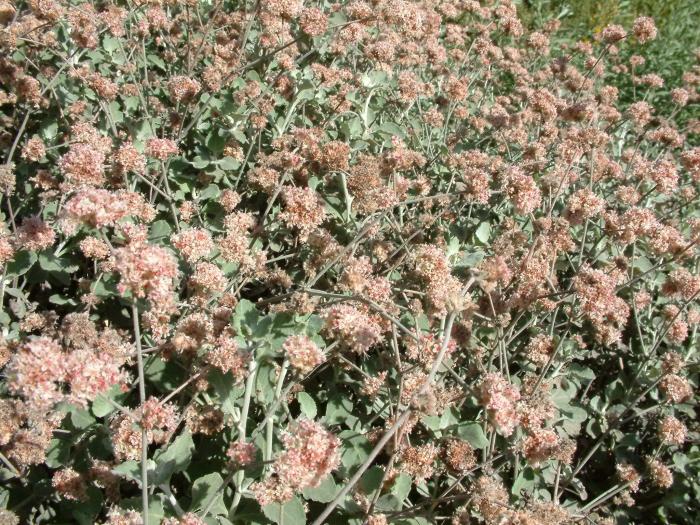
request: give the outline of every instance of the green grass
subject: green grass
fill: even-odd
[[[695,0],[523,0],[519,4],[521,16],[530,26],[537,27],[550,18],[557,18],[562,22],[562,35],[569,35],[570,40],[589,39],[608,24],[617,23],[629,28],[636,17],[644,15],[654,17],[660,34],[656,40],[644,45],[644,54],[647,59],[647,68],[663,76],[670,86],[680,86],[683,73],[691,68],[696,62],[694,50],[700,47],[700,2]]]

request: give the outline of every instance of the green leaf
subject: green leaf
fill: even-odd
[[[74,299],[65,297],[58,294],[54,294],[49,297],[49,301],[53,304],[59,305],[64,305],[77,306],[78,302]]]
[[[156,464],[154,484],[160,484],[168,482],[173,473],[185,470],[191,461],[194,445],[190,431],[186,429],[182,434],[175,439],[165,450],[161,449],[154,456],[154,460]]]
[[[150,228],[149,239],[151,241],[159,241],[166,238],[169,238],[172,232],[172,229],[168,222],[164,220],[158,220],[153,223]]]
[[[344,122],[340,125],[340,129],[344,136],[346,140],[349,140],[360,137],[362,134],[363,128],[361,119],[357,117],[354,117]]]
[[[95,487],[93,486],[87,488],[87,499],[79,502],[70,502],[69,505],[71,514],[76,523],[80,525],[92,525],[97,522],[95,519],[99,513],[103,505],[103,498],[102,491]]]
[[[536,485],[535,473],[531,467],[526,467],[520,472],[513,485],[511,491],[513,495],[519,495],[523,491],[530,493],[533,491]]]
[[[361,464],[367,459],[372,448],[372,446],[366,437],[357,433],[355,430],[345,430],[338,435],[342,440],[342,446],[341,459],[343,466],[349,469]]]
[[[147,57],[150,64],[158,66],[161,70],[165,71],[167,70],[165,62],[157,55],[153,54],[148,54]]]
[[[230,415],[234,415],[236,411],[235,401],[243,394],[244,389],[241,385],[237,385],[230,371],[224,374],[221,370],[214,368],[207,376],[209,384],[213,386],[217,396],[223,412]]]
[[[412,486],[412,481],[411,477],[405,474],[400,474],[395,480],[391,489],[391,493],[400,501],[398,502],[403,502],[409,494],[411,490]]]
[[[115,400],[119,397],[123,397],[123,394],[119,386],[115,385],[105,392],[97,395],[92,403],[91,410],[96,417],[103,417],[113,412],[117,408],[108,400]]]
[[[219,187],[215,184],[211,184],[198,193],[198,200],[206,200],[215,199],[219,197],[220,191]]]
[[[15,255],[11,262],[7,263],[7,275],[21,276],[27,272],[37,260],[37,255],[35,252],[23,251],[18,251]]]
[[[306,518],[303,505],[298,497],[294,497],[293,499],[283,505],[276,503],[269,504],[262,507],[263,512],[266,517],[278,525],[306,525]]]
[[[308,100],[312,100],[315,96],[316,92],[316,88],[314,84],[307,80],[302,82],[299,86],[299,90],[295,98],[298,101]]]
[[[462,267],[471,268],[476,267],[483,260],[485,255],[484,252],[480,251],[471,252],[467,251],[468,252],[464,252],[462,258],[455,265],[456,268]]]
[[[50,273],[54,277],[65,284],[69,284],[70,280],[69,274],[75,273],[81,267],[68,257],[58,257],[51,253],[42,253],[38,255],[38,261],[41,268],[45,271]]]
[[[109,109],[113,121],[118,124],[122,123],[124,119],[124,115],[118,102],[114,101],[109,104]]]
[[[384,512],[401,510],[401,503],[397,497],[392,494],[385,494],[378,498],[376,504],[376,509]]]
[[[489,443],[480,424],[472,422],[462,424],[457,427],[457,433],[461,438],[467,440],[475,449],[482,449],[487,447]]]
[[[301,408],[301,412],[309,419],[313,420],[317,414],[317,407],[315,402],[313,398],[307,393],[302,391],[298,393],[297,398]]]
[[[46,455],[46,465],[51,468],[59,468],[63,465],[65,465],[69,462],[70,458],[71,444],[69,440],[63,439],[52,439],[49,444]]]
[[[152,498],[149,499],[148,508],[148,518],[150,524],[156,524],[160,523],[164,516],[163,501],[158,497]],[[142,501],[141,497],[136,497],[130,498],[121,501],[120,507],[124,509],[135,510],[141,513],[142,507]]]
[[[95,418],[91,415],[89,411],[79,408],[75,407],[71,407],[70,411],[71,417],[71,421],[75,428],[82,430],[86,429],[96,422]]]
[[[384,470],[378,466],[374,466],[367,470],[362,476],[359,482],[359,485],[364,493],[368,494],[375,491],[380,488],[381,483],[384,476]]]
[[[329,425],[341,423],[346,423],[350,426],[352,425],[348,418],[357,419],[352,416],[353,403],[348,399],[339,395],[336,395],[327,402],[325,417],[326,423]]]
[[[222,152],[225,146],[226,142],[226,136],[221,135],[220,131],[210,133],[206,141],[206,145],[209,151],[216,153]]]
[[[640,256],[635,258],[634,263],[634,268],[640,269],[640,272],[645,272],[649,270],[653,267],[653,263],[645,256]]]
[[[180,367],[171,360],[166,361],[157,356],[150,364],[145,365],[145,371],[146,379],[162,390],[170,390],[174,389],[184,381],[184,376],[182,368]]]
[[[309,317],[306,321],[306,334],[311,337],[319,333],[322,328],[324,324],[323,319],[319,316],[314,314]]]
[[[217,473],[211,473],[197,479],[192,486],[192,501],[190,510],[195,511],[202,510],[209,507],[211,515],[227,515],[227,509],[224,503],[224,493],[223,489],[224,481],[221,475]]]
[[[587,383],[592,380],[596,377],[594,372],[589,368],[579,364],[573,362],[568,368],[568,375],[580,379],[582,384]]]
[[[441,418],[438,416],[423,416],[420,421],[430,430],[434,432],[440,430],[440,424]]]
[[[41,134],[47,141],[51,141],[57,136],[58,128],[58,122],[52,121],[51,123],[44,126],[41,130]]]
[[[388,83],[388,76],[386,72],[382,71],[372,71],[365,74],[362,78],[362,84],[364,87],[371,88]]]
[[[112,472],[129,480],[137,482],[140,486],[141,478],[141,465],[140,461],[129,460],[118,465],[112,468]],[[150,474],[154,470],[156,465],[154,461],[149,459],[147,462],[147,468]],[[149,478],[149,484],[151,481]]]
[[[330,474],[320,483],[318,487],[304,489],[302,493],[306,499],[323,503],[328,503],[332,501],[337,493],[338,489],[334,479]]]
[[[113,52],[119,48],[119,42],[117,38],[107,36],[103,40],[103,47],[108,53],[112,53]]]
[[[482,222],[476,230],[475,233],[475,237],[483,244],[487,244],[490,237],[491,231],[491,224],[488,222]]]
[[[194,168],[200,170],[205,168],[210,165],[210,160],[208,159],[204,159],[199,156],[196,156],[191,163],[191,164]]]
[[[396,136],[403,138],[405,137],[405,131],[402,127],[395,123],[391,122],[384,122],[377,128],[377,132],[392,137]]]
[[[262,339],[266,338],[271,334],[272,330],[273,320],[271,316],[267,315],[266,316],[260,317],[256,323],[250,326],[250,334],[253,338],[258,339]]]
[[[404,519],[396,522],[396,525],[431,525],[431,522],[425,518],[421,517],[411,517],[413,518]]]
[[[218,166],[223,170],[228,171],[238,169],[240,166],[240,161],[227,156],[221,159],[218,163]]]
[[[249,334],[253,333],[260,317],[259,313],[252,302],[246,299],[242,299],[237,305],[232,318],[232,325],[237,332]]]

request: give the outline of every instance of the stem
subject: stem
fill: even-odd
[[[148,450],[147,452],[148,442],[147,432],[141,423],[141,471],[142,505],[142,519],[144,525],[148,525],[148,487],[147,460]],[[140,331],[138,306],[134,303],[132,306],[132,312],[134,335],[137,348],[137,362],[139,382],[139,396],[141,405],[143,406],[146,398],[145,389],[145,381]]]
[[[22,476],[18,469],[13,465],[5,455],[0,452],[0,461],[10,470],[11,470],[16,477],[21,478]]]
[[[582,513],[586,513],[593,509],[594,507],[598,506],[628,487],[631,483],[626,483],[622,484],[619,484],[612,487],[587,504],[581,510]]]
[[[266,444],[264,460],[269,462],[272,458],[272,451],[274,427],[274,412],[271,412],[270,417],[266,419]],[[276,403],[281,397],[284,380],[290,363],[285,359],[280,370],[275,392],[275,397],[272,403],[276,405]]]
[[[257,374],[257,364],[254,358],[251,361],[249,375],[246,384],[242,409],[237,429],[238,433],[237,442],[245,443],[246,427],[252,392],[254,388]],[[229,518],[232,519],[239,504],[242,496],[242,492],[241,485],[244,479],[244,470],[238,470],[235,475],[236,491],[229,514]]]
[[[314,521],[311,525],[321,525],[324,521],[343,500],[356,484],[367,469],[371,466],[375,459],[394,435],[406,422],[414,410],[409,406],[397,419],[390,429],[385,433],[375,446],[364,463],[359,468],[333,500]],[[451,312],[448,317],[443,333],[443,340],[440,352],[437,357],[430,371],[425,387],[415,394],[414,397],[422,393],[432,383],[446,353],[449,345],[453,323],[456,316],[456,312]]]

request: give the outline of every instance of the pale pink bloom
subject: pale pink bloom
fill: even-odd
[[[283,344],[282,348],[291,366],[301,374],[307,374],[326,360],[324,353],[309,337],[302,335],[295,335],[287,338]]]
[[[643,44],[656,38],[657,34],[657,30],[653,18],[641,16],[635,20],[633,26],[633,32],[638,41]]]
[[[511,384],[499,373],[492,372],[485,375],[480,382],[478,389],[478,394],[481,404],[487,411],[490,419],[500,434],[507,436],[511,435],[516,427],[519,423],[518,415],[516,409],[516,404],[520,399],[520,393],[517,387]]]
[[[39,216],[31,216],[24,219],[17,231],[16,243],[19,248],[31,251],[39,251],[51,247],[55,241],[55,233],[52,227],[48,224]]]
[[[201,228],[190,228],[179,233],[175,234],[170,238],[173,245],[183,256],[187,261],[191,263],[207,256],[214,249],[214,243],[209,232]]]
[[[254,484],[251,489],[262,506],[275,501],[282,503],[289,500],[294,494],[306,488],[317,487],[325,477],[338,467],[340,460],[340,440],[318,423],[304,419],[300,419],[291,423],[287,431],[283,432],[281,438],[284,450],[275,460],[272,469],[274,475],[262,482]]]
[[[231,443],[226,453],[226,454],[237,466],[245,466],[251,464],[255,459],[256,448],[254,444],[236,441]]]
[[[164,161],[171,157],[176,155],[179,153],[179,149],[177,145],[173,140],[157,138],[152,138],[147,141],[147,146],[146,151],[149,156],[159,160]]]

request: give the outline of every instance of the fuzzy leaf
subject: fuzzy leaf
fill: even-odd
[[[306,518],[303,505],[298,497],[294,497],[288,502],[282,505],[277,503],[268,504],[262,507],[263,512],[268,519],[279,525],[306,525]]]

